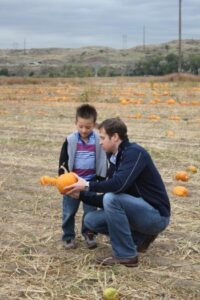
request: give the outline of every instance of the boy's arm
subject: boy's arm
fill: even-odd
[[[62,146],[59,159],[59,163],[58,174],[59,176],[65,173],[65,168],[69,173],[68,164],[68,158],[69,160],[68,153],[68,143],[67,139],[66,139]]]

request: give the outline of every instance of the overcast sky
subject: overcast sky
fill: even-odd
[[[138,45],[147,44],[156,44],[170,41],[178,38],[178,14],[179,0],[0,0],[0,48],[22,49],[24,48],[46,48],[53,47],[74,48],[88,46],[106,46],[116,48],[130,48]],[[182,0],[182,39],[200,39],[200,0]]]

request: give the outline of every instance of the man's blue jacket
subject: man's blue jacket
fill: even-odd
[[[130,143],[128,139],[120,144],[116,160],[116,165],[110,162],[110,166],[108,170],[108,176],[106,180],[99,182],[90,182],[89,187],[89,192],[80,192],[80,200],[90,205],[99,207],[103,207],[103,194],[110,192],[117,194],[122,193],[128,194],[138,198],[141,197],[152,206],[159,211],[161,216],[170,216],[170,202],[162,179],[149,153],[141,146],[135,143]],[[100,195],[95,193],[104,193]]]

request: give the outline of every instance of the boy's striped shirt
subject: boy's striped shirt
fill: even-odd
[[[88,141],[86,144],[81,138],[80,133],[76,133],[78,134],[78,139],[76,153],[74,163],[73,171],[79,176],[85,179],[86,180],[91,180],[96,174],[96,168],[95,155],[96,149],[95,140],[95,136],[93,132],[91,132],[91,133],[88,137]]]

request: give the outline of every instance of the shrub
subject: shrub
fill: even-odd
[[[9,76],[9,73],[7,68],[2,68],[0,71],[0,76]]]

